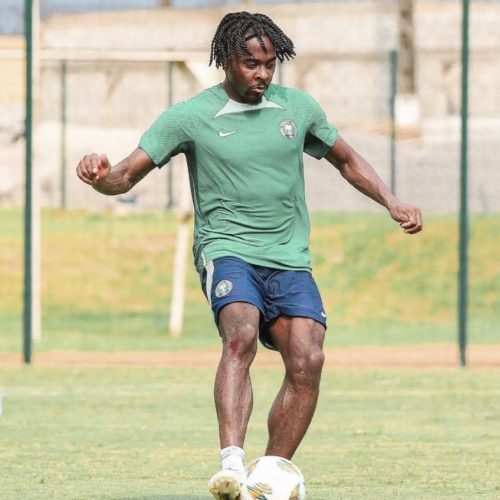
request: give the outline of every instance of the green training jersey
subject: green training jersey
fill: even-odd
[[[302,91],[273,84],[268,88],[259,104],[244,104],[229,99],[221,83],[185,101],[171,107],[160,116],[141,138],[139,147],[147,153],[159,168],[179,153],[184,153],[187,160],[195,217],[193,252],[197,269],[201,271],[209,260],[225,256],[238,257],[251,264],[280,269],[311,270],[309,244],[310,226],[305,197],[303,153],[307,153],[319,159],[325,156],[337,139],[337,129],[328,123],[324,112],[314,99]]]

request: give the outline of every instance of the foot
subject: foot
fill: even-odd
[[[227,469],[228,470],[223,470],[215,474],[210,480],[208,486],[209,486],[209,490],[216,500],[250,500],[246,488],[239,473],[233,470]]]

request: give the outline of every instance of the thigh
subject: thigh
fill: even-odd
[[[325,336],[325,326],[313,319],[304,317],[291,317],[282,315],[275,320],[268,328],[269,336],[273,344],[281,354],[286,365],[291,361],[303,359],[321,352],[323,347]]]
[[[234,257],[223,257],[208,262],[203,273],[201,282],[203,290],[212,309],[215,321],[219,327],[219,318],[222,310],[231,303],[243,303],[250,304],[259,311],[259,315],[264,313],[264,294],[263,283],[253,266],[238,258]]]
[[[233,302],[224,306],[220,311],[218,325],[219,331],[224,343],[227,343],[231,349],[236,352],[241,347],[256,347],[257,338],[258,336],[261,313],[253,304],[242,302]]]
[[[310,331],[322,331],[322,337],[326,328],[326,315],[319,290],[311,274],[305,271],[281,271],[274,273],[266,282],[266,307],[264,321],[264,326],[261,333],[261,342],[270,349],[277,349],[278,347],[270,334],[272,330],[287,330],[301,332],[307,337]],[[284,324],[279,318],[289,318],[298,320],[291,323],[287,320]]]

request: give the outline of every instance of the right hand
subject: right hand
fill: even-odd
[[[106,155],[104,154],[99,155],[94,153],[86,155],[81,159],[76,169],[77,177],[85,183],[91,185],[95,185],[96,182],[104,180],[109,174],[111,170],[111,165]]]

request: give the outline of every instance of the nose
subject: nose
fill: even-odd
[[[268,81],[271,75],[270,69],[265,66],[267,65],[259,65],[258,68],[257,74],[257,78],[258,78],[266,82]]]

